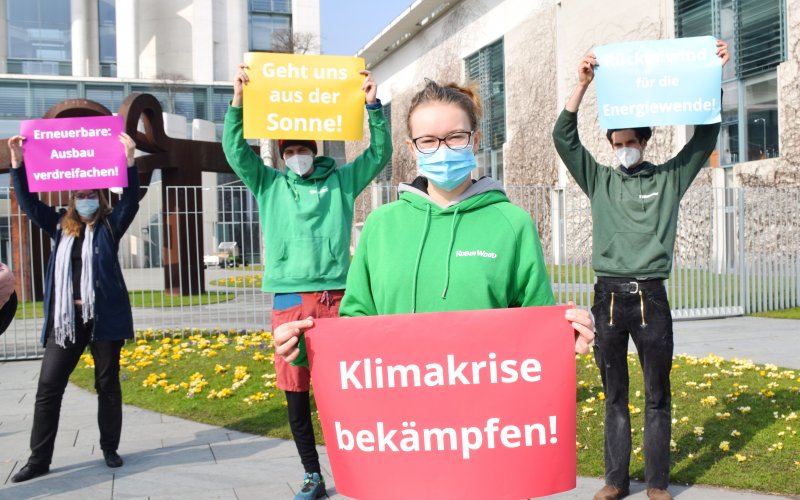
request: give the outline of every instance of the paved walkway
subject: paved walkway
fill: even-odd
[[[261,437],[188,421],[126,406],[120,451],[126,463],[121,469],[107,469],[97,446],[96,398],[92,395],[70,385],[66,393],[51,474],[22,484],[12,484],[9,479],[25,462],[29,452],[28,445],[39,361],[0,362],[0,499],[52,498],[57,499],[232,499],[291,499],[303,473],[292,442]],[[740,357],[800,369],[800,321],[747,318],[732,319],[676,322],[676,352],[700,356],[713,352],[727,358]],[[682,500],[762,499],[791,498],[697,486],[687,487],[672,485],[671,492]],[[577,489],[550,498],[567,499],[588,499],[603,484],[600,478],[579,478]],[[325,450],[320,450],[330,498],[344,499],[336,493]],[[646,499],[643,484],[633,484],[631,500]]]

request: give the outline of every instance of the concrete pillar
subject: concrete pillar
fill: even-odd
[[[6,0],[0,0],[0,74],[7,73],[8,45],[8,25],[6,15],[7,10],[6,7]]]
[[[238,64],[242,62],[243,58],[243,54],[249,50],[248,35],[248,9],[246,0],[230,0],[227,4],[227,24],[228,58],[229,63],[224,75],[216,75],[223,76],[222,80],[227,81],[232,81],[235,75]]]
[[[212,0],[193,0],[192,13],[192,79],[196,82],[211,82],[214,78],[214,70],[215,62],[213,58],[214,52],[213,20],[212,16],[213,10]]]
[[[72,76],[89,76],[89,37],[88,28],[89,18],[87,0],[71,0],[70,4],[71,22],[71,44]]]
[[[117,63],[117,76],[121,78],[139,78],[139,43],[138,30],[139,22],[137,0],[116,0],[116,41]]]
[[[98,8],[96,1],[86,0],[71,0],[70,4],[71,18],[71,44],[72,76],[99,76],[99,41]]]

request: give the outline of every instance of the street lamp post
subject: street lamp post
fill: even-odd
[[[760,121],[762,124],[762,137],[763,149],[762,149],[764,156],[764,158],[767,158],[766,139],[766,129],[765,118],[757,118],[752,121],[756,123]]]

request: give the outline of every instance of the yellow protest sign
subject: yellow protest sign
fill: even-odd
[[[248,65],[249,83],[243,88],[244,138],[346,140],[362,139],[365,96],[361,88],[365,76],[359,74],[365,67],[364,60],[356,57],[305,55],[254,52],[245,54],[244,62]]]

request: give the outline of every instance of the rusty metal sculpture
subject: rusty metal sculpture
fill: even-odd
[[[167,292],[185,295],[203,293],[205,288],[202,241],[203,224],[199,223],[203,212],[202,199],[194,196],[183,190],[167,190],[171,186],[201,186],[202,172],[228,173],[232,172],[224,156],[220,143],[170,138],[165,134],[161,104],[150,94],[135,93],[128,96],[119,107],[118,115],[124,118],[124,130],[135,140],[137,149],[150,154],[135,158],[141,184],[140,199],[148,191],[154,169],[160,169],[162,178],[161,189],[163,216],[162,261]],[[36,300],[42,300],[43,268],[32,264],[48,261],[50,249],[47,238],[21,229],[27,226],[27,218],[13,216],[11,230],[13,254],[17,282],[23,289],[18,291],[22,297],[32,297]],[[43,118],[55,118],[112,115],[106,107],[94,101],[78,99],[61,101],[49,109]],[[66,191],[40,194],[46,203],[53,205],[65,205],[68,200]],[[0,172],[7,172],[10,165],[9,152],[4,139],[0,149]],[[192,238],[182,238],[181,231],[188,231],[187,227],[196,232]],[[19,213],[16,198],[12,195],[12,213]],[[164,241],[180,241],[188,244],[165,246]],[[22,280],[23,269],[34,278]],[[144,132],[138,130],[141,121]]]

